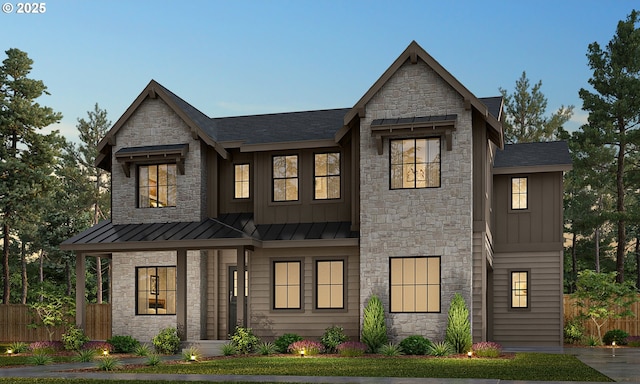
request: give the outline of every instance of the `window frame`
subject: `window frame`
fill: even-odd
[[[426,189],[442,188],[442,140],[440,136],[422,136],[418,137],[405,137],[389,138],[389,190],[403,190]],[[428,185],[421,187],[416,186],[417,182],[416,183],[417,178],[415,176],[416,171],[414,170],[414,187],[394,187],[393,176],[393,172],[394,166],[403,166],[410,163],[404,163],[397,164],[393,163],[393,142],[400,141],[404,141],[406,140],[412,140],[415,148],[417,140],[425,140],[426,144],[432,141],[437,141],[438,155],[438,159],[437,163],[438,171],[437,185],[432,186]],[[425,159],[425,166],[427,169],[430,164],[436,164],[436,162],[429,162]],[[418,163],[416,163],[415,154],[413,164],[416,170]]]
[[[233,200],[251,200],[251,164],[248,162],[244,162],[242,163],[237,163],[233,164]],[[247,180],[237,180],[236,177],[237,173],[235,168],[239,166],[248,166],[247,173]],[[247,197],[237,197],[237,189],[238,183],[246,183],[247,191]]]
[[[162,163],[140,163],[136,165],[136,207],[142,209],[148,209],[176,208],[178,204],[178,165],[174,162],[166,162]],[[147,168],[147,178],[146,193],[149,197],[149,201],[151,201],[150,194],[149,167],[156,167],[156,180],[158,179],[159,173],[159,167],[167,165],[167,183],[165,186],[167,189],[167,200],[170,198],[168,193],[170,185],[171,186],[175,186],[175,200],[173,205],[168,204],[163,206],[141,206],[141,190],[142,186],[141,181],[141,168]],[[169,183],[169,165],[176,169],[172,173],[175,177],[175,184],[173,185]],[[160,187],[159,182],[156,186],[156,191]]]
[[[342,193],[343,189],[342,182],[343,177],[342,176],[343,167],[342,166],[342,152],[333,150],[335,151],[314,152],[312,155],[313,161],[313,198],[314,202],[323,201],[334,201],[342,199]],[[338,174],[329,174],[317,176],[316,172],[316,156],[321,155],[331,155],[336,153],[338,156]],[[329,195],[328,180],[333,177],[338,177],[338,197],[333,197],[319,198],[317,195],[317,178],[324,178],[326,181],[326,188],[327,196]]]
[[[389,257],[389,313],[442,313],[442,257],[440,256],[430,255],[432,256],[399,256]],[[410,284],[393,284],[393,261],[398,259],[403,260],[409,260],[426,259],[427,272],[426,281],[426,304],[427,311],[420,311],[416,310],[408,311],[404,309],[404,305],[402,305],[402,310],[394,310],[394,287],[400,287],[400,289],[406,286],[413,286]],[[435,286],[436,284],[438,288],[438,310],[428,310],[429,306],[428,296],[429,298],[429,286]],[[428,267],[429,263],[429,259],[436,259],[438,262],[438,280],[437,284],[429,283],[429,272]],[[418,285],[419,284],[413,283],[414,291],[414,297],[417,297],[415,290]]]
[[[155,266],[151,265],[152,266],[136,266],[135,269],[135,316],[175,316],[177,313],[177,265],[159,265]],[[139,299],[140,295],[139,278],[139,270],[144,270],[155,269],[155,275],[147,275],[150,277],[155,276],[156,279],[160,276],[159,269],[173,269],[175,278],[174,285],[174,289],[171,290],[167,289],[163,291],[168,292],[172,292],[175,299],[174,308],[174,312],[158,313],[158,298],[161,292],[157,287],[160,283],[157,279],[156,282],[156,290],[153,294],[153,287],[149,286],[148,295],[155,295],[156,304],[155,313],[139,313]],[[148,311],[152,309],[150,307],[149,309],[150,301],[146,307]],[[165,311],[169,306],[165,301]],[[164,300],[168,300],[168,296],[167,298]],[[150,282],[151,285],[151,278]]]
[[[271,265],[272,272],[271,285],[271,311],[280,312],[304,312],[304,262],[300,259],[279,259],[275,260],[272,260]],[[276,265],[282,263],[297,263],[299,266],[299,307],[276,307],[276,286],[277,278],[276,274],[277,270]]]
[[[516,212],[525,212],[529,211],[529,187],[530,185],[528,176],[511,176],[509,186],[509,197],[510,195],[509,204],[509,211]],[[519,191],[516,193],[513,188],[515,180],[525,180],[525,189],[524,193]],[[515,199],[513,198],[516,196],[520,197],[524,195],[525,199],[525,208],[520,207],[514,208]],[[518,199],[518,206],[520,202],[520,199]]]
[[[531,311],[531,273],[530,269],[514,269],[508,271],[509,275],[509,310],[514,311]],[[514,288],[514,274],[519,274],[524,272],[526,281],[525,282],[525,288]],[[514,296],[526,296],[526,306],[514,306]],[[524,291],[524,295],[515,295],[516,291]]]
[[[318,258],[314,259],[313,284],[314,311],[323,312],[347,312],[347,260],[344,258],[325,258]],[[319,290],[319,264],[324,262],[338,262],[342,263],[342,281],[341,286],[342,302],[342,306],[338,307],[318,307],[319,299],[318,300]]]
[[[300,155],[296,153],[294,154],[280,154],[271,156],[271,202],[280,204],[285,203],[292,203],[300,201],[300,191],[301,187],[300,178]],[[286,186],[286,180],[290,180],[295,178],[296,182],[296,199],[286,199],[286,188],[284,192],[285,196],[285,199],[281,200],[276,200],[276,180],[285,180],[285,188]],[[277,157],[285,157],[285,177],[280,177],[276,178],[275,171],[275,166],[274,162]],[[286,177],[287,170],[286,169],[286,157],[296,157],[296,173],[295,177]]]

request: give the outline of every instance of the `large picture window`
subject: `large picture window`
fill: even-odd
[[[176,164],[157,164],[155,165],[140,165],[138,168],[138,186],[139,194],[138,207],[143,208],[176,207],[176,193],[177,189],[176,174]]]
[[[511,210],[524,210],[528,209],[528,179],[525,177],[513,177],[511,180]]]
[[[298,155],[289,155],[285,156],[273,156],[273,201],[294,201],[298,200]]]
[[[325,199],[339,199],[341,194],[340,157],[340,153],[338,152],[331,153],[315,154],[314,159],[314,179],[315,189],[314,198],[318,200]]]
[[[511,308],[518,308],[523,309],[529,307],[529,275],[528,271],[511,271]]]
[[[290,262],[274,262],[274,309],[301,309],[301,261],[292,261]]]
[[[423,138],[421,139],[404,139],[390,140],[390,165],[391,163],[390,177],[391,189],[405,189],[428,188],[440,187],[440,138]]]
[[[249,171],[251,166],[248,164],[235,164],[234,167],[234,199],[248,199],[250,196],[250,183],[249,185],[250,177]]]
[[[344,260],[327,261],[323,260],[316,262],[316,305],[317,309],[340,309],[344,308]]]
[[[395,257],[390,259],[391,286],[390,305],[391,312],[440,312],[440,295],[441,287],[440,264],[440,257]]]
[[[157,315],[161,314],[176,315],[176,266],[164,266],[162,267],[140,267],[136,268],[136,302],[136,315]]]

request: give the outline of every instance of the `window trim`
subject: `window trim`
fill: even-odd
[[[242,162],[240,163],[234,163],[232,168],[233,180],[233,200],[241,200],[243,201],[250,200],[252,196],[251,189],[251,183],[252,179],[251,174],[251,163],[247,162]],[[236,179],[236,166],[242,166],[244,165],[248,166],[248,170],[247,174],[248,178],[246,182],[248,190],[248,197],[236,197],[236,186],[238,181]],[[245,181],[240,181],[243,182]]]
[[[342,165],[343,157],[341,151],[337,150],[332,151],[312,152],[313,174],[313,201],[316,202],[330,201],[333,202],[342,200],[343,196],[343,163]],[[316,178],[319,177],[328,178],[332,176],[337,176],[339,179],[339,196],[335,198],[318,198],[316,195]],[[338,154],[339,160],[338,158],[339,173],[336,175],[332,175],[316,176],[316,155],[327,155],[329,154]]]
[[[300,172],[301,164],[300,160],[301,156],[297,153],[292,154],[275,154],[271,156],[271,165],[270,163],[271,171],[271,203],[281,204],[294,203],[299,203],[301,194],[301,181]],[[297,192],[296,199],[288,200],[275,200],[275,174],[274,159],[277,157],[288,157],[291,156],[296,156],[296,175],[295,179],[297,180]],[[276,180],[281,180],[294,179],[294,177],[289,178],[285,177],[283,178],[279,178]],[[286,198],[286,191],[285,196]]]
[[[116,161],[120,163],[127,178],[129,178],[131,165],[150,164],[176,164],[179,174],[184,176],[185,172],[185,159],[189,150],[189,143],[184,144],[164,145],[153,146],[133,147],[120,148],[115,154]]]
[[[176,208],[178,205],[178,167],[176,163],[170,162],[164,163],[151,163],[145,164],[141,163],[136,165],[136,208],[141,209],[153,209],[172,208]],[[151,206],[141,206],[140,197],[140,168],[154,166],[158,167],[162,165],[176,165],[176,173],[175,184],[176,190],[175,203],[174,205],[158,206],[155,207]],[[167,183],[167,188],[169,185]]]
[[[417,137],[395,138],[389,138],[389,168],[388,172],[389,178],[389,189],[394,191],[403,190],[430,189],[442,188],[442,139],[438,136],[428,136],[424,137]],[[393,166],[392,161],[392,141],[401,141],[403,140],[413,140],[415,145],[416,140],[426,140],[427,142],[431,140],[437,140],[438,142],[439,153],[438,166],[438,186],[434,186],[416,187],[414,181],[414,187],[410,188],[394,188],[393,185],[392,170]]]
[[[304,299],[305,301],[304,292],[304,263],[302,259],[271,259],[271,285],[270,310],[273,312],[285,312],[304,313]],[[299,307],[289,308],[276,308],[276,263],[299,263],[300,273],[299,279],[300,281],[300,290],[299,294],[300,300]]]
[[[178,298],[177,291],[178,286],[177,281],[177,265],[149,265],[147,266],[136,266],[134,278],[135,278],[135,292],[134,290],[135,299],[134,316],[176,316],[178,303],[177,302]],[[176,280],[175,283],[175,290],[169,291],[168,289],[167,292],[174,292],[176,301],[174,306],[175,308],[175,313],[157,313],[158,307],[155,308],[156,313],[139,313],[139,270],[144,269],[149,269],[154,267],[156,275],[150,275],[153,276],[159,276],[158,271],[159,268],[173,268],[175,271]],[[158,291],[156,294],[156,300],[158,299],[159,293]]]
[[[423,314],[431,314],[442,313],[442,256],[430,255],[428,256],[397,256],[389,257],[389,267],[388,271],[389,275],[389,313],[402,314],[414,314],[418,313]],[[439,276],[439,280],[437,285],[439,290],[439,300],[438,311],[393,311],[392,276],[392,261],[395,259],[423,259],[437,259],[439,271],[438,272]],[[429,284],[427,278],[427,286],[437,284]],[[427,292],[427,300],[428,298],[428,290]],[[427,302],[427,309],[428,307],[428,300]]]
[[[531,269],[508,269],[509,277],[509,285],[508,289],[509,295],[509,311],[531,311]],[[514,305],[513,296],[514,294],[513,279],[515,273],[525,273],[526,279],[525,295],[526,297],[526,306],[520,307]]]
[[[348,264],[346,258],[336,257],[320,257],[312,259],[314,267],[313,272],[313,312],[320,312],[324,313],[329,312],[343,313],[348,311],[347,288],[348,284],[347,277]],[[342,262],[342,279],[342,307],[318,308],[318,262]]]
[[[530,204],[529,197],[530,185],[528,176],[511,176],[509,179],[509,211],[518,213],[521,212],[529,212],[529,202]],[[514,198],[513,183],[515,179],[524,179],[526,184],[526,191],[524,194],[526,198],[526,206],[523,208],[514,208]],[[520,192],[519,195],[523,195]]]

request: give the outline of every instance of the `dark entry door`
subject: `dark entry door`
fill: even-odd
[[[229,334],[233,334],[234,331],[237,324],[237,295],[238,291],[237,287],[238,278],[236,265],[229,267],[229,279],[228,277],[229,285],[228,289],[229,293],[229,304],[228,302],[229,313],[228,317],[229,321],[228,326]],[[245,269],[245,298],[244,302],[245,310],[245,314],[247,313],[248,281],[248,275]],[[242,326],[246,326],[246,324],[242,324]]]

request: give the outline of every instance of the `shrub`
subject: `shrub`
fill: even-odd
[[[152,366],[153,367],[158,366],[160,365],[162,361],[160,355],[154,353],[149,355],[148,356],[145,364],[148,366]]]
[[[493,342],[481,342],[473,344],[472,349],[477,357],[489,357],[494,358],[499,356],[502,350],[502,346],[500,344]]]
[[[136,348],[140,345],[140,342],[136,339],[130,336],[126,335],[116,335],[106,340],[114,347],[114,352],[119,353],[130,353],[134,352]]]
[[[343,327],[333,325],[325,329],[325,331],[320,340],[324,347],[326,353],[334,353],[337,351],[336,347],[342,343],[348,341],[348,337],[344,333]]]
[[[574,344],[580,342],[584,335],[584,328],[582,324],[579,320],[575,319],[571,319],[566,322],[563,330],[564,340],[567,343]]]
[[[169,327],[160,331],[152,340],[154,346],[157,353],[164,354],[175,354],[178,352],[180,344],[180,340],[177,334],[177,329],[173,327]]]
[[[93,350],[102,351],[106,350],[110,353],[114,352],[114,347],[110,343],[101,341],[90,341],[86,343],[82,346],[81,350]]]
[[[591,335],[587,338],[586,343],[586,345],[591,346],[599,346],[603,343],[598,339],[599,338],[592,335]]]
[[[85,334],[83,330],[74,325],[68,328],[66,332],[62,336],[62,341],[66,350],[71,350],[78,351],[89,339]]]
[[[614,340],[616,343],[616,345],[626,345],[627,343],[626,339],[629,335],[628,333],[622,330],[618,329],[613,329],[606,332],[603,338],[603,343],[606,345],[610,345]]]
[[[428,354],[433,356],[442,357],[450,355],[456,352],[449,342],[445,341],[431,343],[428,348],[427,353]]]
[[[300,340],[302,341],[297,341],[293,343],[289,346],[288,351],[293,354],[301,354],[303,351],[306,356],[311,356],[319,354],[323,351],[323,345],[319,342],[308,340]]]
[[[425,355],[428,351],[428,349],[431,344],[429,340],[420,335],[414,335],[406,338],[400,342],[400,346],[405,354],[412,355]]]
[[[384,314],[384,309],[381,300],[375,295],[372,296],[364,309],[363,318],[363,323],[361,339],[368,347],[370,352],[375,353],[377,352],[378,348],[388,342],[386,324]]]
[[[337,345],[336,349],[341,356],[348,357],[356,357],[361,356],[367,351],[368,347],[367,345],[361,342],[353,341],[347,341]]]
[[[103,358],[101,358],[98,362],[97,367],[99,370],[106,371],[112,371],[116,369],[120,366],[120,360],[117,358],[113,356],[107,356]]]
[[[224,356],[229,356],[236,355],[238,352],[236,346],[232,343],[227,343],[222,346],[221,351]]]
[[[29,344],[29,350],[35,353],[40,351],[51,352],[62,351],[64,348],[64,344],[60,341],[39,341]]]
[[[275,344],[271,342],[263,342],[258,345],[257,350],[260,355],[265,355],[265,356],[274,354],[277,352]]]
[[[252,333],[252,329],[238,326],[236,326],[234,334],[230,338],[232,342],[236,348],[237,352],[243,354],[249,354],[253,352],[257,346],[260,341],[259,338]]]
[[[291,344],[298,341],[302,341],[303,339],[302,337],[296,334],[288,333],[283,335],[276,339],[274,343],[277,351],[281,353],[288,353],[288,349]]]
[[[135,348],[133,352],[136,356],[148,356],[150,353],[151,352],[149,346],[145,344],[141,344]]]
[[[81,362],[88,362],[93,361],[97,354],[97,351],[94,349],[84,349],[77,352],[77,356],[73,359],[76,361]]]
[[[27,351],[29,350],[29,345],[23,342],[13,342],[15,343],[11,343],[7,349],[11,349],[15,354],[28,352]]]
[[[53,362],[53,358],[48,354],[41,350],[28,358],[27,362],[32,365],[47,365]]]
[[[627,337],[627,345],[631,347],[640,347],[640,336],[631,336]]]
[[[455,293],[450,306],[448,314],[448,318],[445,341],[448,342],[455,352],[460,353],[468,352],[471,348],[472,344],[471,329],[469,317],[469,312],[464,299],[459,293]]]
[[[383,345],[378,349],[378,353],[382,354],[383,355],[391,357],[396,356],[404,355],[404,353],[402,349],[398,344],[393,343],[389,343],[384,345]]]

